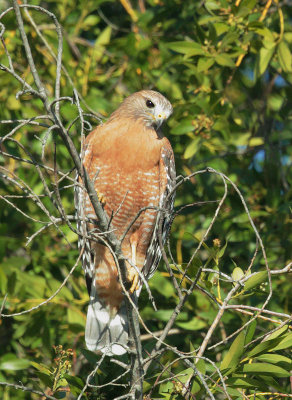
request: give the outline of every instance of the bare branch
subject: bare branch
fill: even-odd
[[[36,390],[26,387],[23,385],[12,384],[7,382],[0,382],[0,385],[3,386],[10,387],[15,389],[20,390],[27,392],[34,393],[46,398],[46,399],[53,400],[57,400],[57,398],[46,394],[46,393]]]

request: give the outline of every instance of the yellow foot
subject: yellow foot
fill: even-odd
[[[139,287],[139,275],[137,271],[132,267],[129,267],[127,271],[127,279],[131,284],[129,291],[132,295],[136,289],[137,290]]]
[[[106,203],[106,198],[103,194],[98,192],[97,194],[98,196],[99,201],[103,207]]]

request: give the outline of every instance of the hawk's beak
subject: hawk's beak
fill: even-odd
[[[165,113],[162,113],[158,115],[158,119],[165,120],[167,118]]]
[[[162,124],[164,121],[165,120],[167,119],[167,115],[165,113],[161,113],[160,115],[159,113],[155,119],[155,124],[158,129]]]
[[[169,117],[169,115],[165,113],[159,113],[158,115],[154,115],[153,113],[148,112],[145,114],[148,114],[151,118],[152,121],[151,125],[153,125],[156,129],[160,128],[160,127],[165,120]]]

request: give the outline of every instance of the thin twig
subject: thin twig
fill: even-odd
[[[57,400],[57,398],[49,395],[43,392],[33,389],[26,387],[23,385],[12,384],[7,382],[0,382],[0,385],[3,386],[10,387],[15,389],[20,390],[27,392],[34,393],[46,398],[46,399],[53,400]]]

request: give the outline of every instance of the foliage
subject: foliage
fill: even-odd
[[[146,398],[185,399],[185,387],[190,377],[192,398],[209,398],[200,376],[204,377],[209,390],[216,399],[226,398],[226,390],[231,399],[251,398],[261,400],[291,393],[290,383],[292,332],[287,324],[291,306],[291,277],[286,273],[268,274],[259,242],[236,188],[243,194],[266,250],[270,269],[276,272],[291,263],[291,159],[292,149],[291,86],[292,82],[291,49],[292,42],[291,11],[286,2],[246,0],[216,0],[201,2],[186,0],[109,1],[63,2],[33,0],[31,4],[43,6],[57,16],[64,33],[61,86],[61,96],[72,96],[74,86],[78,90],[84,112],[96,112],[87,118],[93,126],[113,111],[126,95],[143,88],[153,88],[162,92],[174,105],[174,113],[164,129],[174,148],[178,175],[187,175],[208,165],[211,169],[192,177],[177,189],[176,208],[195,202],[193,207],[184,208],[175,219],[169,244],[173,256],[170,272],[163,264],[149,283],[159,311],[152,309],[146,290],[142,292],[139,309],[146,326],[154,333],[164,329],[180,299],[170,277],[173,273],[183,289],[188,290],[191,282],[197,277],[199,287],[190,294],[165,342],[185,354],[185,358],[166,347],[147,372],[143,384]],[[27,184],[39,198],[52,216],[61,217],[53,199],[60,194],[65,214],[74,216],[73,193],[74,165],[58,134],[39,125],[25,124],[1,144],[0,162],[10,180],[1,175],[0,244],[0,290],[4,314],[17,313],[38,305],[57,290],[78,259],[77,236],[64,221],[49,225],[47,215],[23,189]],[[58,295],[45,305],[29,313],[0,320],[0,381],[21,384],[57,398],[77,398],[100,357],[84,349],[84,330],[88,297],[80,264]],[[37,69],[49,95],[53,100],[56,72],[57,35],[51,19],[39,11],[31,9],[22,13]],[[23,120],[45,114],[41,101],[29,93],[16,94],[24,88],[13,76],[0,68],[0,114],[2,120]],[[11,55],[15,71],[34,88],[33,78],[25,57],[14,14],[11,10],[0,19],[5,28],[0,55],[0,64],[10,67],[5,47]],[[123,373],[123,368],[105,359],[92,378],[91,384],[106,386],[99,388],[87,388],[82,399],[110,399],[126,393],[127,388],[106,384]],[[219,322],[214,329],[206,350],[200,353],[200,347],[222,304],[233,289],[232,297]],[[36,394],[0,385],[0,395],[4,400],[39,398]],[[60,105],[63,124],[67,127],[79,116],[77,106],[64,99]],[[227,196],[208,236],[204,237],[224,192],[224,181],[228,186]],[[142,330],[142,342],[145,358],[157,343]],[[80,123],[77,119],[70,130],[75,146],[80,147]],[[43,171],[42,181],[34,165],[19,159],[32,159],[53,169]],[[18,123],[1,124],[1,137],[5,137]],[[257,313],[272,292],[267,308],[277,314]],[[212,169],[221,172],[233,182],[234,186]],[[56,189],[56,181],[61,175],[60,193]],[[186,268],[197,246],[203,240],[202,244]],[[55,348],[61,358],[55,363]],[[10,5],[0,1],[4,11]],[[124,384],[129,381],[126,374],[121,379]],[[46,229],[31,237],[45,225]],[[56,164],[59,174],[52,173]],[[46,195],[46,184],[52,196]],[[246,324],[245,328],[229,337]]]

